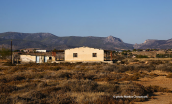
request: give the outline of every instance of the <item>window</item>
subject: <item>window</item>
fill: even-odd
[[[77,53],[73,53],[73,57],[77,57]]]
[[[93,53],[92,56],[93,57],[97,57],[97,53]]]

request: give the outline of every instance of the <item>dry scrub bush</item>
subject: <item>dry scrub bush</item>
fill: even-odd
[[[128,60],[130,61],[128,62],[139,62],[139,60],[132,58]]]
[[[127,66],[130,71],[136,72],[144,70],[149,72],[155,70],[155,67],[153,66],[142,64],[138,65],[131,65]]]
[[[107,81],[114,80],[118,81],[124,77],[124,76],[128,74],[120,74],[116,73],[118,74],[104,73],[100,73],[98,74],[94,77],[95,82],[96,81]]]
[[[112,97],[109,96],[102,96],[98,98],[97,100],[94,101],[93,104],[105,104],[106,102],[107,104],[120,104],[120,101],[118,101]],[[85,104],[90,104],[89,102],[86,102]],[[121,104],[123,104],[122,102]],[[126,104],[128,104],[127,102]],[[122,101],[123,102],[123,101]]]
[[[132,75],[130,75],[122,73],[116,73],[114,74],[110,73],[108,74],[96,74],[98,75],[94,76],[94,80],[97,81],[135,81],[139,79],[140,77],[144,77],[145,76],[138,73],[136,73]]]
[[[146,93],[143,86],[140,85],[132,82],[128,83],[124,83],[120,84],[121,83],[111,84],[97,84],[96,82],[88,80],[67,80],[66,82],[64,81],[53,86],[49,85],[48,85],[45,83],[41,83],[33,85],[30,86],[30,85],[23,86],[22,88],[19,88],[19,91],[23,90],[21,91],[27,92],[27,91],[31,90],[31,86],[34,86],[31,91],[27,94],[23,96],[18,97],[13,99],[14,102],[35,103],[52,103],[56,104],[65,103],[79,103],[82,102],[83,104],[96,103],[96,102],[101,104],[106,103],[108,102],[112,104],[119,103],[119,100],[112,98],[114,94],[119,95],[143,95]],[[92,92],[90,93],[98,92],[102,92],[110,94],[108,96],[100,97],[100,99],[96,99],[92,100],[91,99],[90,97],[85,95],[85,98],[86,100],[80,98],[80,101],[78,102],[75,97],[73,97],[69,94],[65,94],[69,92],[71,93],[76,92],[80,93],[83,92]],[[122,102],[128,103],[127,104],[132,101],[126,99]],[[39,89],[33,88],[37,86],[37,87]],[[136,99],[130,99],[133,101]],[[27,89],[28,89],[30,90],[26,90]]]
[[[156,66],[156,70],[159,70],[168,72],[172,72],[172,65],[170,64],[160,64]]]
[[[56,77],[57,78],[72,79],[88,79],[93,80],[95,75],[92,75],[95,73],[89,74],[88,74],[81,72],[80,73],[74,72],[58,72],[54,78]]]
[[[4,69],[4,73],[7,74],[11,74],[16,72],[17,70],[18,72],[18,68],[16,67],[9,67],[8,69],[7,67],[5,71]]]
[[[58,78],[66,78],[67,79],[72,77],[72,74],[68,72],[62,72],[60,73],[59,73],[55,76]]]
[[[132,102],[135,102],[130,99],[115,99],[111,96],[102,96],[100,97],[92,103],[95,104],[135,104]],[[89,104],[91,103],[87,103],[85,104]]]
[[[60,95],[56,95],[54,99],[57,99],[55,100],[56,104],[77,104],[74,98],[66,94],[58,94]],[[54,101],[53,100],[53,102],[54,102]]]
[[[96,92],[102,92],[113,93],[118,91],[119,87],[116,83],[116,85],[112,84],[108,84],[106,85],[101,85],[97,86],[96,90],[98,91]]]
[[[140,78],[140,74],[136,74],[132,75],[126,75],[122,78],[118,80],[120,81],[136,81]]]
[[[117,69],[118,68],[114,65],[104,65],[104,67],[103,65],[101,69],[107,71],[111,72]]]
[[[60,85],[58,85],[59,88],[60,86],[62,90],[66,92],[66,91],[81,92],[85,92],[86,91],[87,92],[96,90],[96,89],[98,85],[97,83],[92,81],[86,80],[69,80]]]
[[[8,93],[18,90],[16,86],[5,84],[0,84],[0,93]]]
[[[119,65],[114,71],[114,72],[119,73],[123,73],[127,71],[128,71],[128,67],[123,65]]]
[[[43,72],[40,73],[36,72],[18,72],[10,75],[8,74],[0,76],[0,81],[4,83],[12,83],[10,84],[15,83],[13,84],[17,83],[15,84],[24,83],[31,80],[32,79],[33,80],[34,79],[47,78],[51,78],[51,75],[51,74]],[[46,76],[49,75],[50,75],[50,76]]]
[[[0,95],[0,104],[9,104],[13,103],[12,100],[13,99],[8,98],[8,94],[2,93]]]
[[[139,65],[119,65],[116,69],[115,67],[114,72],[119,73],[123,73],[128,71],[136,73],[134,72],[137,72],[143,70],[150,72],[150,71],[155,70],[155,67],[153,66],[141,64]]]
[[[172,73],[171,73],[167,75],[166,78],[172,78]]]
[[[15,66],[17,65],[10,63],[12,62],[8,61],[4,63],[3,66]]]
[[[30,96],[34,99],[41,99],[46,98],[46,95],[39,91],[33,91],[26,96]]]
[[[133,101],[142,101],[146,99],[114,99],[112,95],[146,95],[155,91],[164,91],[168,92],[169,90],[159,87],[145,87],[139,84],[134,83],[129,80],[136,80],[141,77],[143,77],[146,75],[143,73],[136,73],[132,75],[125,74],[124,72],[129,71],[137,72],[143,69],[148,70],[149,65],[136,65],[138,66],[130,65],[120,65],[122,66],[121,70],[118,65],[96,64],[89,64],[87,63],[83,64],[79,63],[71,64],[70,63],[56,64],[42,64],[28,64],[21,66],[15,66],[10,70],[8,74],[0,75],[0,81],[2,85],[0,88],[3,93],[7,92],[7,95],[1,95],[6,98],[3,102],[17,103],[30,104],[44,103],[53,104],[64,104],[69,103],[67,104],[77,103],[88,104],[92,103],[107,104],[105,103],[114,104],[127,104]],[[17,94],[18,92],[22,95],[16,96],[10,100],[10,96],[8,95],[13,93]],[[95,81],[106,81],[108,82],[99,84]],[[116,81],[124,81],[128,80],[131,82],[125,83]],[[78,96],[72,96],[71,93],[78,93]],[[88,95],[89,93],[93,95],[98,97],[92,97]],[[5,71],[7,69],[2,69],[1,72]],[[83,95],[81,99],[79,95]],[[4,84],[7,87],[3,87]],[[68,69],[70,70],[63,70]]]
[[[155,60],[150,60],[149,63],[151,65],[157,65],[167,63],[167,61]]]
[[[139,84],[135,83],[131,81],[127,83],[121,83],[120,85],[120,89],[117,91],[120,91],[120,94],[123,95],[136,95],[138,96],[143,95],[141,96],[145,95],[146,95],[145,87]]]
[[[135,92],[136,95],[141,95],[145,93],[144,91],[144,87],[139,84],[138,84],[132,82],[119,84],[105,84],[107,85],[97,84],[96,82],[88,80],[69,80],[69,81],[61,83],[61,84],[56,86],[56,87],[60,87],[62,91],[63,90],[66,91],[81,92],[105,92],[112,93],[110,92],[121,94],[132,94],[130,93]],[[125,90],[123,89],[126,89],[126,91],[129,91],[124,93]]]
[[[54,66],[56,67],[50,67],[49,70],[56,71],[60,70],[62,68],[58,66]]]
[[[149,74],[151,77],[155,77],[160,76],[155,73],[151,73]]]
[[[84,79],[85,73],[76,73],[72,75],[72,79]]]
[[[158,86],[154,85],[154,86],[149,85],[151,86],[145,87],[145,89],[147,92],[147,93],[160,92],[172,92],[172,91],[166,88],[165,88]]]
[[[6,83],[14,81],[19,81],[25,79],[25,76],[21,75],[10,75],[12,76],[8,75],[2,75],[4,76],[0,76],[0,81],[4,83]]]

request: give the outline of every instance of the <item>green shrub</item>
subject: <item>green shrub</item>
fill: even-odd
[[[148,56],[144,55],[136,55],[136,58],[148,58]]]

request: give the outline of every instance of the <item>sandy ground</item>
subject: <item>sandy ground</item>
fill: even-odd
[[[153,93],[156,94],[152,97],[153,98],[148,101],[142,102],[135,102],[135,104],[170,104],[172,103],[172,97],[172,93],[168,93],[158,92]],[[171,102],[171,103],[170,103],[170,102]]]
[[[166,76],[157,76],[159,77],[149,78],[141,78],[140,81],[134,81],[141,84],[145,86],[156,85],[162,87],[167,88],[171,90],[172,90],[172,78],[166,78]],[[142,102],[135,102],[135,104],[170,104],[171,101],[171,104],[172,104],[172,93],[159,92],[155,92],[153,96],[150,97],[153,98],[148,101]]]
[[[159,77],[149,78],[141,78],[140,81],[134,81],[141,84],[145,86],[154,85],[156,85],[162,87],[167,88],[171,90],[172,90],[172,78],[166,78],[166,76],[157,76]]]

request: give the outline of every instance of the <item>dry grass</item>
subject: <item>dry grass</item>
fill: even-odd
[[[116,95],[131,95],[129,96],[135,95],[142,96],[146,95],[150,93],[159,92],[172,92],[165,88],[154,86],[145,87],[139,84],[131,82],[147,76],[152,76],[156,77],[158,75],[154,73],[152,74],[147,74],[142,72],[142,70],[151,71],[156,69],[156,67],[151,65],[137,64],[139,65],[119,65],[115,64],[111,65],[98,63],[94,63],[90,64],[86,63],[76,63],[72,64],[68,63],[56,64],[57,63],[49,64],[51,63],[39,64],[32,63],[30,64],[25,64],[17,66],[0,67],[0,93],[1,103],[11,103],[15,104],[19,103],[28,104],[34,104],[38,103],[43,104],[43,103],[54,104],[92,104],[94,103],[99,104],[103,104],[107,103],[112,104],[127,104],[131,103],[135,101],[145,101],[145,99],[114,99],[113,96]],[[129,72],[133,74],[127,74],[126,72]]]
[[[172,78],[172,73],[170,73],[165,77],[168,78]]]
[[[151,86],[145,87],[147,92],[151,93],[152,92],[170,92],[172,91],[167,88],[164,88],[159,86],[153,85],[154,86],[149,85]]]

